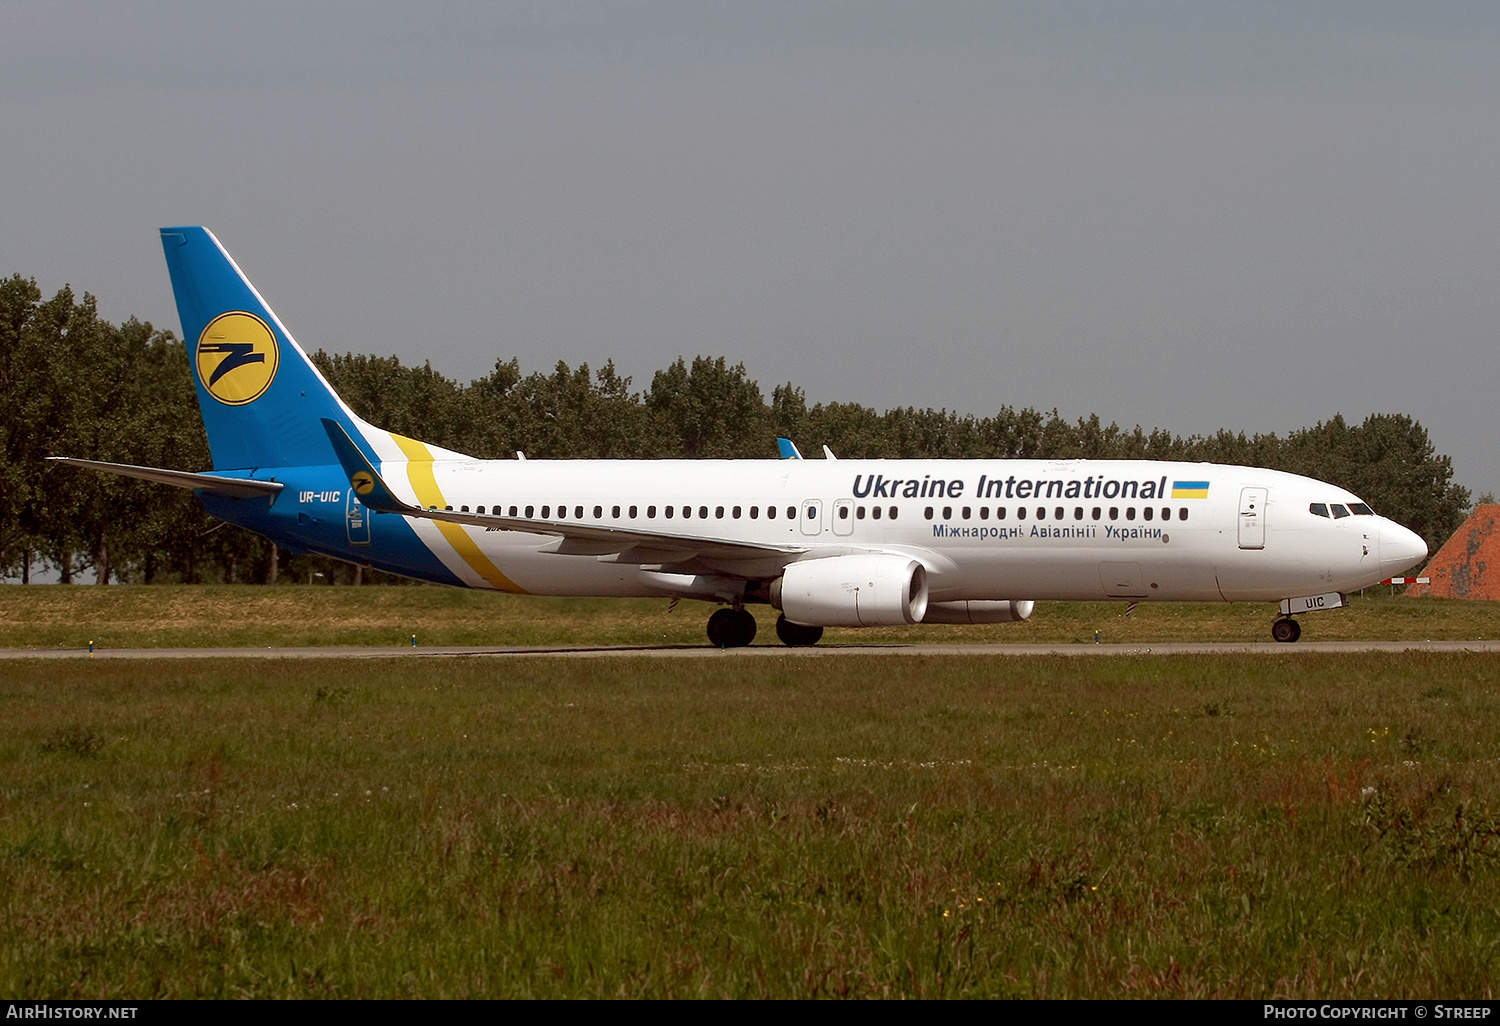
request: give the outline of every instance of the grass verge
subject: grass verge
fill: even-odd
[[[666,600],[568,599],[503,595],[437,587],[61,586],[0,586],[0,648],[84,648],[90,643],[110,648],[226,646],[406,645],[414,633],[422,645],[706,645],[704,626],[712,605],[686,601],[670,612]],[[1087,642],[1126,643],[1157,641],[1266,641],[1276,608],[1270,604],[1143,604],[1128,614],[1123,603],[1042,603],[1026,623],[969,627],[930,625],[904,629],[830,629],[824,636],[829,644]],[[1304,637],[1312,640],[1465,640],[1500,637],[1500,603],[1394,597],[1374,588],[1367,597],[1356,596],[1352,608],[1304,616]],[[774,610],[752,606],[759,621],[758,645],[777,645]]]
[[[7,663],[0,699],[0,992],[16,997],[1133,996],[1493,998],[1500,962],[1500,657],[1480,654],[1307,655],[1303,657],[961,659],[901,656],[808,660],[519,660]]]

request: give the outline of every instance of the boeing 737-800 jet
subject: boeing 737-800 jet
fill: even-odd
[[[757,622],[744,606],[767,602],[781,612],[776,632],[789,645],[816,643],[824,627],[1016,621],[1030,616],[1034,600],[1280,601],[1273,637],[1295,642],[1299,613],[1344,605],[1347,593],[1401,572],[1426,557],[1425,542],[1339,487],[1281,472],[1237,466],[1147,461],[1051,460],[478,460],[381,429],[362,420],[341,400],[214,236],[202,226],[160,232],[215,467],[200,474],[65,458],[69,463],[194,489],[210,514],[256,531],[293,552],[310,551],[428,581],[532,595],[694,597],[723,605],[708,619],[708,638],[721,648],[750,644]]]

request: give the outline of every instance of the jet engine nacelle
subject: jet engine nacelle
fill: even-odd
[[[929,603],[926,613],[922,619],[922,623],[967,624],[982,624],[1016,622],[1028,619],[1034,608],[1034,602],[1029,600],[1008,600],[1004,601],[954,601]]]
[[[772,587],[771,602],[793,623],[815,626],[899,626],[921,622],[928,607],[928,588],[926,567],[911,557],[883,554],[837,556],[791,563]]]

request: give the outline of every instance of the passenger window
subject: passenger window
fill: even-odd
[[[1081,507],[1075,507],[1074,512],[1074,517],[1075,521],[1081,521],[1084,517],[1084,509]]]
[[[655,505],[649,505],[647,508],[646,515],[648,519],[654,519],[656,515],[657,509]]]
[[[841,520],[847,520],[849,517],[849,510],[847,506],[840,506],[838,509],[838,518]]]
[[[987,507],[979,507],[979,517],[981,520],[985,520],[989,519],[990,513],[990,509]]]
[[[1109,518],[1112,522],[1119,518],[1119,507],[1109,507]]]
[[[584,507],[580,505],[575,507],[574,515],[575,519],[583,519],[584,515]],[[598,512],[596,512],[595,516],[599,516]]]
[[[725,511],[724,507],[718,506],[715,511],[715,519],[721,519],[724,517]]]
[[[734,506],[732,509],[732,519],[740,519],[742,516],[742,506]]]
[[[768,506],[766,512],[767,519],[775,519],[777,512],[777,508],[773,506]]]
[[[971,507],[962,507],[961,512],[961,517],[966,520],[971,518]]]
[[[692,516],[692,507],[688,506],[684,506],[682,509],[682,517],[689,520]],[[703,513],[706,515],[706,508]]]
[[[1331,509],[1334,519],[1341,519],[1351,515],[1346,507],[1340,504],[1332,504]]]
[[[889,507],[888,518],[892,520],[896,519],[898,514],[898,507],[894,506]],[[878,512],[878,506],[877,508],[877,514]]]
[[[700,519],[708,519],[708,508],[704,506],[699,508],[698,514]],[[722,508],[721,506],[719,516],[722,516]]]
[[[929,506],[924,508],[924,517],[928,520],[932,520],[934,515],[934,508]]]
[[[541,508],[541,519],[550,519],[550,505],[543,505]]]
[[[873,519],[880,519],[881,515],[881,507],[876,506],[872,508],[872,515]]]
[[[996,510],[996,520],[1004,520],[1007,516],[1007,509],[1004,507],[998,507]]]
[[[856,514],[855,512],[856,519],[863,520],[866,516],[866,508],[862,506],[856,508]]]
[[[1184,521],[1188,519],[1188,508],[1184,507],[1179,509],[1178,514],[1178,519]]]
[[[1325,518],[1329,518],[1330,516],[1328,505],[1324,503],[1311,503],[1309,507],[1309,512],[1314,515]]]
[[[943,509],[943,518],[947,520],[952,518],[952,507],[945,506]]]
[[[628,515],[630,519],[636,519],[638,514],[638,506],[633,505],[628,508]]]
[[[621,515],[621,507],[617,505],[612,507],[611,515],[613,519],[618,519]]]
[[[602,506],[595,505],[593,512],[594,519],[603,519],[603,511]],[[616,511],[615,515],[618,516],[618,511],[616,507]]]
[[[1091,520],[1097,521],[1101,519],[1102,511],[1100,507],[1093,507],[1091,511]]]
[[[1142,512],[1145,520],[1150,521],[1154,518],[1154,510],[1149,507],[1145,507]]]
[[[796,515],[795,511],[795,507],[791,506],[787,506],[786,515],[787,519],[794,519]]]
[[[1026,519],[1027,514],[1027,510],[1025,506],[1017,508],[1017,515],[1018,519],[1022,520]]]
[[[1136,518],[1136,510],[1133,506],[1126,509],[1126,519],[1133,522]]]
[[[807,519],[811,520],[816,518],[817,512],[816,508],[810,505],[806,510],[806,515]]]
[[[1163,507],[1161,510],[1161,519],[1168,522],[1171,518],[1171,511],[1169,507]]]
[[[750,519],[758,519],[759,511],[758,506],[751,506],[749,512]]]
[[[1065,509],[1062,507],[1057,507],[1054,512],[1054,519],[1060,521],[1065,518]]]
[[[529,519],[534,517],[535,507],[529,504],[525,509],[525,517]]]
[[[1042,507],[1038,507],[1036,510],[1036,518],[1039,520],[1046,520],[1046,510]]]
[[[513,517],[517,517],[517,506],[513,505],[509,509],[509,516]],[[528,517],[531,514],[528,512]]]
[[[676,508],[669,505],[663,506],[663,513],[665,518],[670,519],[674,517]]]

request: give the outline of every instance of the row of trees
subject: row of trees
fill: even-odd
[[[879,412],[855,403],[808,404],[803,390],[790,384],[775,387],[768,402],[744,368],[720,358],[679,359],[638,392],[610,363],[598,370],[559,363],[552,373],[523,374],[514,358],[466,385],[391,357],[318,353],[312,358],[353,409],[376,425],[479,457],[622,458],[773,457],[778,436],[787,436],[811,454],[826,444],[842,458],[1140,458],[1244,464],[1288,470],[1340,484],[1423,536],[1433,550],[1463,521],[1470,494],[1453,483],[1450,458],[1436,453],[1423,427],[1405,414],[1372,415],[1356,425],[1340,417],[1282,436],[1232,433],[1188,437],[1103,424],[1097,414],[1069,422],[1053,412],[1005,407],[987,417],[908,407]],[[87,570],[98,580],[263,581],[284,574],[351,580],[352,569],[314,556],[279,564],[273,547],[259,536],[209,520],[191,493],[45,463],[45,455],[74,456],[198,471],[210,464],[184,346],[174,335],[133,319],[118,327],[98,317],[94,298],[64,289],[45,302],[34,281],[15,276],[0,283],[0,572],[24,579],[35,561],[51,566],[68,582]]]

